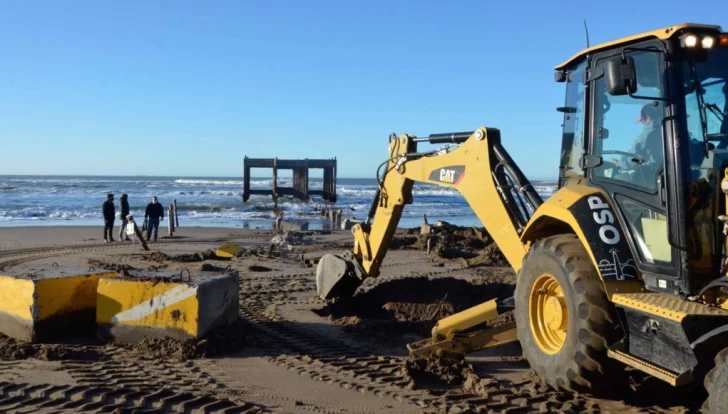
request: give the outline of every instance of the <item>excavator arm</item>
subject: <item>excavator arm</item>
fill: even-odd
[[[351,296],[365,278],[378,276],[380,267],[389,247],[405,206],[413,202],[412,191],[414,182],[422,182],[456,189],[466,200],[515,271],[520,269],[522,260],[527,250],[520,237],[532,213],[543,202],[500,143],[500,132],[496,129],[481,127],[472,132],[436,134],[423,138],[404,134],[390,137],[387,161],[381,164],[379,170],[384,169],[382,176],[377,172],[379,185],[365,222],[353,226],[354,248],[339,255],[325,254],[319,262],[317,270],[317,290],[322,299],[341,299]],[[508,328],[466,335],[460,332],[487,321],[498,315],[499,304],[491,301],[443,319],[433,330],[433,340],[411,345],[410,351],[435,352],[446,348],[475,350],[491,346],[494,341],[501,343],[515,340],[515,333]],[[433,151],[417,152],[417,144],[423,142],[449,145]]]

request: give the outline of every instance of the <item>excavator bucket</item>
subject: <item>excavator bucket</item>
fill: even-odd
[[[344,252],[341,256],[329,254],[322,256],[318,263],[316,274],[317,293],[319,297],[325,300],[336,299],[344,297],[351,297],[361,284],[364,278],[364,271],[354,258],[352,252]]]

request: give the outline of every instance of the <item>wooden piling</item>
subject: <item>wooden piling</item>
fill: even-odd
[[[169,208],[168,209],[168,236],[172,238],[174,231],[174,216],[173,205],[170,204]]]
[[[278,199],[277,188],[277,159],[276,157],[273,161],[273,171],[272,169],[273,174],[272,179],[273,179],[272,188],[272,194],[274,199]]]
[[[134,232],[137,239],[139,239],[144,250],[146,251],[150,250],[148,246],[141,230],[138,226],[135,221],[132,220],[130,223],[133,227]]]
[[[176,199],[173,200],[174,210],[175,228],[179,228],[178,213]]]

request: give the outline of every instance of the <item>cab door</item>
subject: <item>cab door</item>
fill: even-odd
[[[669,243],[667,207],[666,165],[665,148],[669,148],[666,126],[670,110],[667,87],[666,66],[661,42],[654,41],[593,55],[589,78],[591,94],[591,131],[589,154],[593,167],[588,169],[587,175],[591,184],[605,190],[618,215],[636,266],[649,289],[656,291],[677,292],[680,288],[678,268],[679,252]],[[637,89],[624,95],[611,95],[606,81],[607,60],[616,56],[633,58],[637,79]]]

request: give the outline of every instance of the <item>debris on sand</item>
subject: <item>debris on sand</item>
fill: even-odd
[[[271,243],[278,246],[282,249],[292,250],[294,245],[300,245],[304,244],[303,234],[299,232],[293,231],[286,231],[285,233],[276,235],[271,239]]]
[[[208,249],[200,252],[180,254],[174,256],[170,256],[162,252],[154,252],[143,258],[146,260],[161,263],[167,261],[183,263],[198,262],[209,260],[220,260],[212,249]]]
[[[167,254],[160,252],[154,252],[143,258],[148,261],[152,261],[160,263],[170,260],[170,258]]]
[[[468,267],[479,266],[508,266],[506,259],[485,228],[467,227],[460,227],[444,223],[439,226],[426,226],[409,229],[394,236],[389,249],[411,249],[429,252],[430,257],[434,259],[463,260]]]
[[[87,262],[89,266],[95,269],[111,270],[116,272],[137,270],[137,269],[127,264],[115,263],[110,263],[99,260],[93,259],[88,259]]]
[[[465,382],[466,378],[474,372],[472,366],[463,360],[456,360],[429,356],[427,357],[411,357],[404,361],[400,368],[399,373],[404,379],[409,381],[408,387],[412,389],[434,385],[461,385]]]

